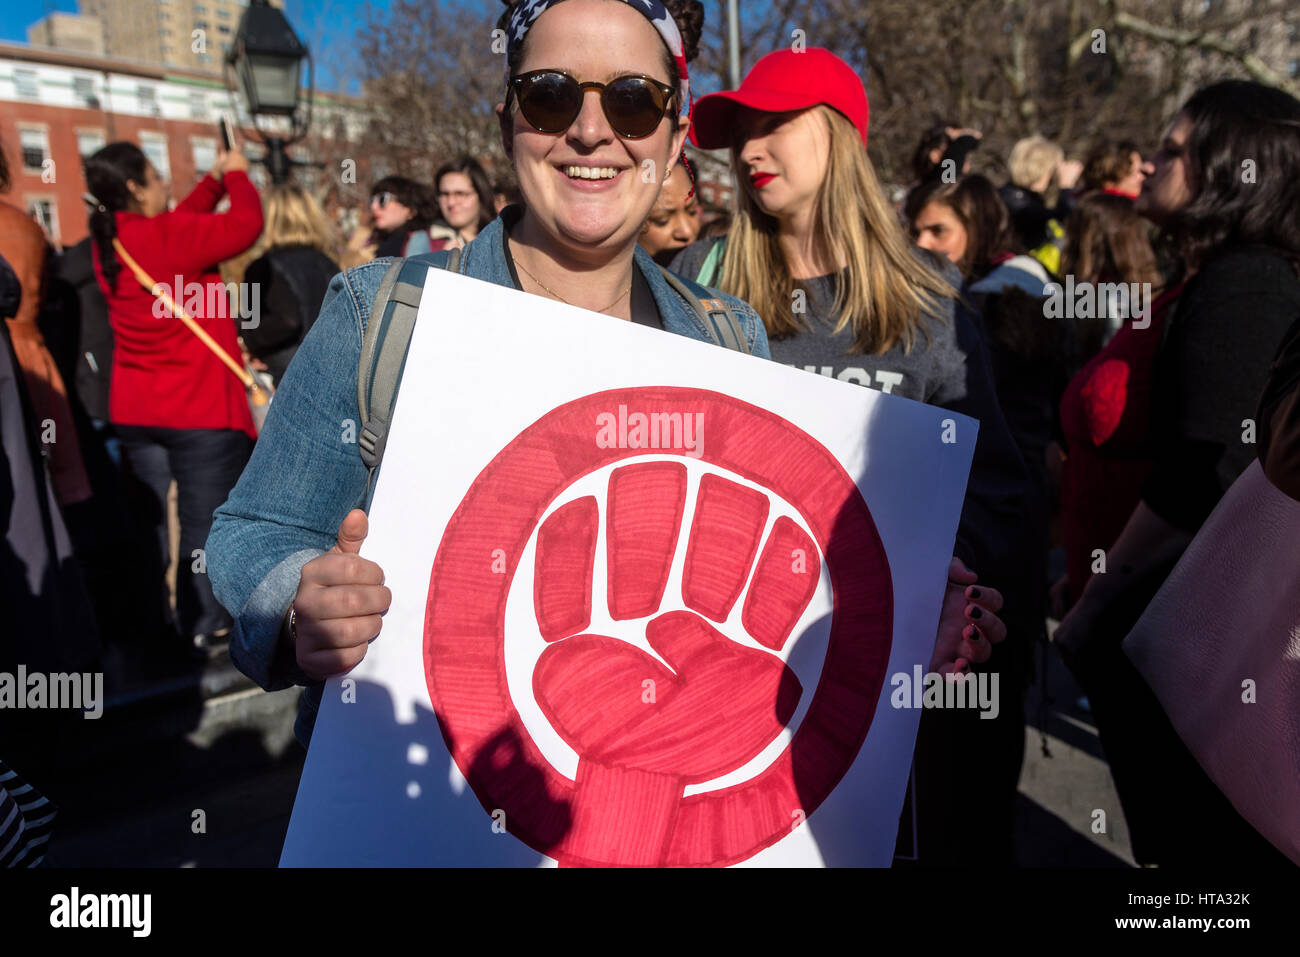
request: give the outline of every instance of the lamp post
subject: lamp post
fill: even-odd
[[[265,0],[251,0],[240,21],[234,40],[225,57],[225,83],[234,101],[236,85],[243,94],[254,131],[267,149],[261,159],[275,184],[287,183],[292,166],[316,165],[293,160],[285,150],[305,135],[310,125],[314,87],[311,53],[299,38],[282,11]],[[306,109],[302,111],[301,76],[304,59],[307,65],[308,85]]]

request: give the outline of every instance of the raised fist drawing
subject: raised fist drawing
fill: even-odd
[[[537,532],[533,603],[540,634],[548,644],[533,670],[533,690],[542,712],[578,757],[574,825],[564,841],[567,861],[660,864],[684,786],[714,779],[743,766],[772,742],[795,713],[804,689],[779,655],[817,588],[821,565],[817,546],[800,525],[782,515],[768,526],[769,504],[765,493],[710,472],[701,477],[683,554],[678,556],[688,485],[687,469],[678,462],[662,461],[626,465],[611,472],[604,507],[590,494],[553,510]],[[595,600],[607,604],[608,620],[627,623],[621,636],[588,633]],[[592,581],[601,520],[605,523],[606,583]],[[666,593],[675,561],[681,561],[680,595]]]
[[[828,798],[850,769],[871,728],[888,672],[896,624],[889,557],[858,485],[827,447],[779,415],[723,394],[692,388],[648,386],[591,393],[557,407],[521,431],[479,472],[442,532],[430,574],[424,637],[424,666],[429,695],[453,760],[488,815],[503,811],[509,834],[564,866],[722,866],[742,862],[783,841]],[[708,424],[709,447],[651,457],[642,445],[601,442],[601,418],[625,407]],[[495,760],[502,730],[514,733],[519,761]]]

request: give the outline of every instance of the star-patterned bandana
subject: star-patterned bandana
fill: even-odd
[[[671,15],[660,0],[622,0],[649,20],[660,34],[671,53],[677,66],[681,109],[682,114],[689,114],[690,103],[688,74],[683,42],[678,28]],[[563,0],[526,0],[514,8],[507,29],[507,64],[531,27],[543,12]],[[507,82],[509,79],[509,66],[507,65]]]

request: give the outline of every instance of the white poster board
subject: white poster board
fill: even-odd
[[[327,684],[282,855],[282,866],[795,865],[889,865],[920,712],[891,707],[889,676],[928,666],[978,423],[953,413],[438,270],[430,270],[361,554],[381,564],[394,597],[381,634],[352,674]]]

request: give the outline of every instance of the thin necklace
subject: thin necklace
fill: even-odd
[[[546,292],[558,300],[569,305],[575,305],[549,288],[530,272],[517,257],[512,257],[516,266],[524,270],[525,274]],[[631,280],[628,287],[624,290],[610,303],[597,311],[602,313],[616,305],[626,295],[630,292],[631,286]]]

